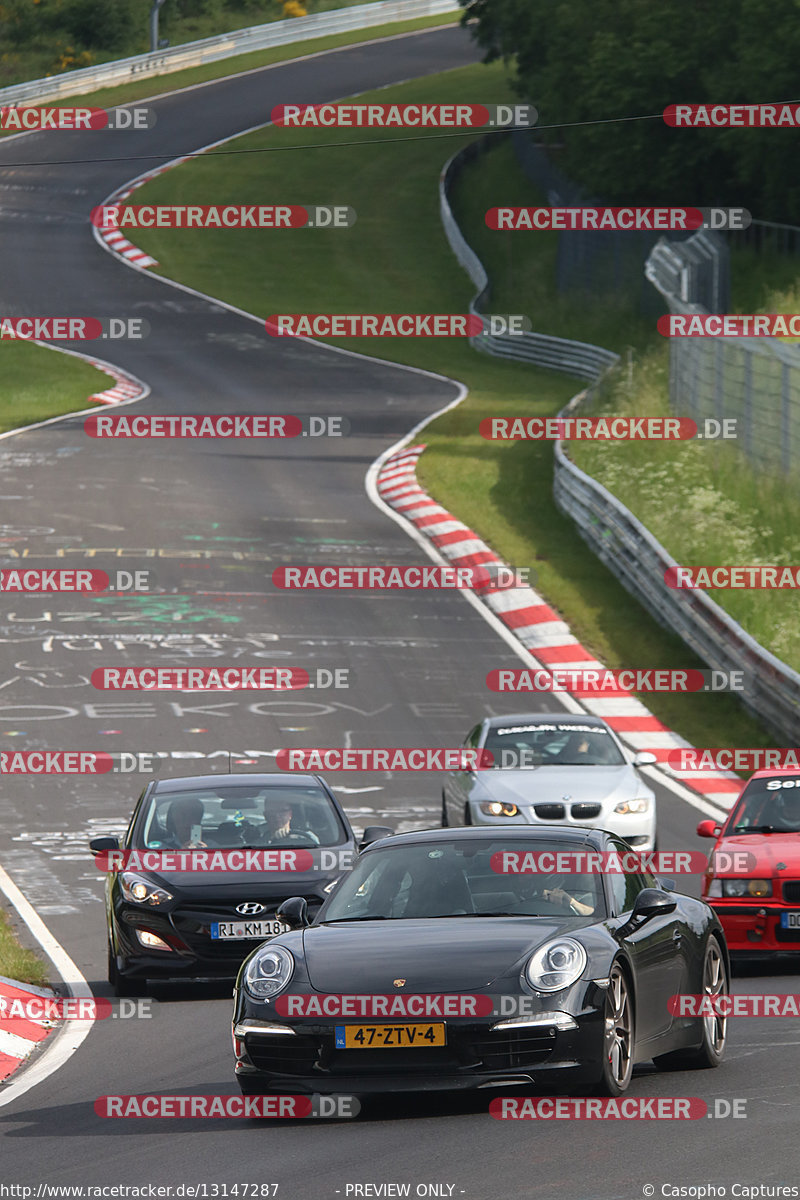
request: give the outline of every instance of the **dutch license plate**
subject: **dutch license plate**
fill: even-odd
[[[793,911],[791,912],[783,912],[781,915],[781,927],[787,929],[800,929],[800,911]]]
[[[215,940],[231,940],[262,939],[272,937],[287,931],[289,926],[278,920],[254,920],[256,921],[216,922],[211,923],[211,938]]]
[[[335,1044],[337,1049],[400,1048],[442,1046],[446,1044],[446,1027],[444,1023],[401,1025],[348,1025],[335,1027]]]

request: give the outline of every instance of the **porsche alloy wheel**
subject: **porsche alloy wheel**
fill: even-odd
[[[625,973],[619,964],[615,964],[611,970],[605,1005],[603,1043],[603,1069],[600,1084],[602,1092],[612,1096],[619,1096],[627,1090],[632,1075],[635,1034],[632,993]]]

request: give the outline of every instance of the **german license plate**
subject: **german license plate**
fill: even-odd
[[[211,927],[211,938],[215,940],[232,940],[263,939],[278,935],[288,930],[289,926],[280,920],[265,920],[226,922],[212,922]]]
[[[446,1044],[446,1027],[444,1023],[400,1025],[348,1025],[335,1027],[335,1044],[337,1049],[400,1048],[442,1046]]]
[[[800,911],[793,911],[791,912],[783,912],[781,915],[781,927],[787,929],[800,929]]]

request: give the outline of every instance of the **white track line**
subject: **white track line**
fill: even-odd
[[[23,1065],[14,1075],[10,1084],[0,1088],[0,1107],[7,1105],[46,1079],[62,1066],[86,1039],[94,1023],[93,1019],[66,1021],[47,1039],[41,1052],[29,1066]],[[92,998],[93,994],[86,980],[76,965],[5,870],[0,865],[0,889],[52,963],[72,996]]]

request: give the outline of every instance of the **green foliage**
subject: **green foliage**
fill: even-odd
[[[658,6],[644,0],[461,0],[465,20],[477,20],[477,37],[489,60],[500,57],[513,61],[516,92],[537,106],[541,126],[558,126],[541,134],[550,143],[559,144],[557,162],[591,194],[610,202],[712,205],[743,204],[761,219],[795,222],[800,204],[800,161],[797,131],[791,129],[755,130],[672,129],[660,117],[668,103],[742,103],[791,101],[796,91],[796,65],[800,56],[800,8],[795,0],[774,0],[767,17],[760,0],[671,0]],[[570,123],[612,119],[611,124],[568,128]],[[616,121],[626,117],[651,117],[644,120]]]

